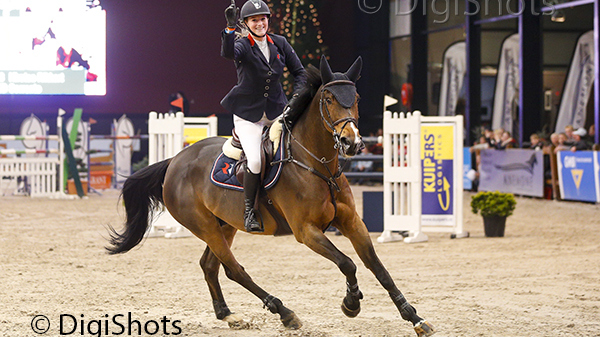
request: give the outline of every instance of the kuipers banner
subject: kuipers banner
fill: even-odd
[[[454,188],[454,169],[455,149],[454,124],[440,124],[434,125],[423,125],[421,128],[421,148],[422,170],[422,222],[423,226],[454,226],[455,211],[454,206],[455,201]],[[462,182],[455,182],[462,185]]]
[[[489,149],[481,151],[480,181],[479,188],[480,191],[497,191],[522,195],[539,197],[543,197],[544,172],[543,165],[543,155],[541,151],[530,150],[526,149],[516,149],[500,150]]]

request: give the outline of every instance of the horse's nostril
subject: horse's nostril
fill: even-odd
[[[347,145],[345,146],[350,146],[351,144],[350,140],[349,139],[345,137],[341,137],[340,142],[341,140],[342,144]]]

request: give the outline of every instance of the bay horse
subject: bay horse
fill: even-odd
[[[358,128],[358,95],[355,88],[362,66],[362,58],[358,58],[346,73],[333,73],[324,55],[319,68],[311,67],[307,69],[308,81],[296,98],[294,110],[297,114],[292,128],[287,122],[283,123],[288,132],[281,147],[285,145],[284,166],[277,184],[266,192],[269,202],[286,221],[296,240],[336,264],[346,278],[347,291],[340,307],[346,316],[355,317],[360,311],[360,301],[363,297],[356,278],[357,267],[351,259],[336,248],[323,232],[332,224],[350,240],[359,257],[387,291],[403,319],[411,322],[418,336],[432,336],[435,332],[431,324],[417,315],[416,309],[409,304],[376,254],[366,226],[356,212],[353,196],[348,181],[341,172],[337,155],[348,157],[355,156],[363,145]],[[284,326],[291,329],[300,328],[302,324],[294,312],[283,305],[282,301],[258,286],[235,259],[231,247],[236,232],[244,229],[243,214],[244,208],[243,193],[218,187],[211,182],[210,173],[214,160],[220,155],[225,138],[211,137],[189,146],[174,157],[137,171],[125,181],[122,192],[126,213],[126,223],[123,231],[119,233],[111,227],[109,254],[125,253],[142,242],[153,212],[163,203],[174,218],[208,245],[199,261],[213,301],[216,317],[234,327],[246,324],[241,318],[231,312],[226,303],[218,279],[221,264],[228,278],[238,283],[259,298],[270,312],[278,314]],[[259,209],[264,225],[263,235],[278,234],[278,223],[262,204]]]

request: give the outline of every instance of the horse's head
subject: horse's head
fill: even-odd
[[[325,57],[322,55],[321,60],[320,69],[322,81],[322,85],[320,89],[320,100],[319,104],[321,116],[327,130],[331,132],[334,138],[335,146],[341,156],[350,157],[356,155],[364,146],[358,127],[358,106],[359,96],[356,90],[355,83],[360,76],[362,65],[362,58],[359,56],[346,73],[333,73]]]

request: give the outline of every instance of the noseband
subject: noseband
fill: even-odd
[[[341,134],[348,123],[353,123],[358,130],[358,123],[357,119],[351,116],[349,117],[345,117],[338,119],[334,123],[326,103],[324,105],[324,92],[327,87],[337,85],[350,85],[355,86],[354,82],[347,80],[334,80],[322,86],[320,92],[319,109],[322,120],[326,126],[332,134],[334,141],[334,149],[338,150],[341,155],[342,148],[341,139]],[[339,134],[334,127],[342,123],[344,123],[341,128]],[[325,111],[327,115],[326,119],[323,111]]]

